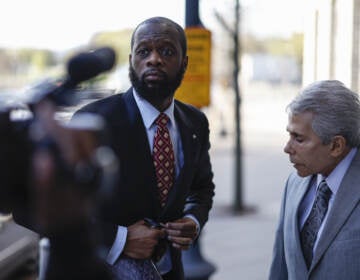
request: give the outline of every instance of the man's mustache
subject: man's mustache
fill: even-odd
[[[144,77],[142,78],[153,75],[157,76],[161,76],[160,77],[165,79],[167,78],[167,74],[163,71],[158,69],[150,69],[146,71],[145,71],[142,76]]]

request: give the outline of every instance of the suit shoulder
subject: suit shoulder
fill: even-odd
[[[123,93],[119,93],[112,95],[92,102],[85,105],[78,110],[77,113],[82,112],[94,113],[104,115],[106,115],[114,110],[118,109],[122,102]]]
[[[178,107],[185,115],[197,118],[206,119],[207,121],[207,118],[205,114],[199,109],[192,105],[184,103],[178,100],[175,100],[175,103]]]

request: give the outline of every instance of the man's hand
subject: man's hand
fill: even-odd
[[[190,218],[185,217],[174,221],[166,223],[165,227],[167,235],[169,240],[172,244],[173,247],[183,250],[187,250],[190,247],[197,235],[197,232],[196,225],[195,221]]]
[[[158,244],[159,240],[165,237],[165,232],[163,229],[159,229],[151,228],[146,225],[145,221],[142,220],[128,227],[128,231],[127,238],[123,253],[127,256],[136,259],[146,259],[151,257],[157,244]]]

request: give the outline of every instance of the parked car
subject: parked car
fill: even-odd
[[[0,214],[0,280],[15,280],[11,275],[18,271],[27,269],[28,270],[37,270],[39,248],[39,238],[37,234],[15,223],[10,215],[5,216]]]

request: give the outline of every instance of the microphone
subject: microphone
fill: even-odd
[[[116,53],[112,48],[108,47],[103,47],[87,52],[80,53],[69,60],[67,67],[68,77],[66,83],[72,86],[95,77],[100,74],[109,70],[114,66],[116,58]]]
[[[112,48],[108,47],[103,47],[87,52],[83,52],[76,55],[69,60],[67,66],[67,76],[63,83],[53,92],[51,93],[51,97],[54,102],[58,104],[69,105],[77,101],[78,96],[66,94],[67,93],[71,93],[76,86],[80,83],[95,77],[100,74],[109,70],[113,68],[116,60],[116,53]]]
[[[37,85],[31,89],[33,99],[29,102],[30,108],[44,98],[48,98],[57,104],[63,106],[72,105],[76,100],[75,94],[73,94],[77,84],[95,77],[103,72],[110,70],[114,66],[116,58],[116,53],[111,47],[103,47],[87,52],[83,52],[76,55],[69,60],[67,66],[67,77],[61,82],[56,82],[47,80]]]

